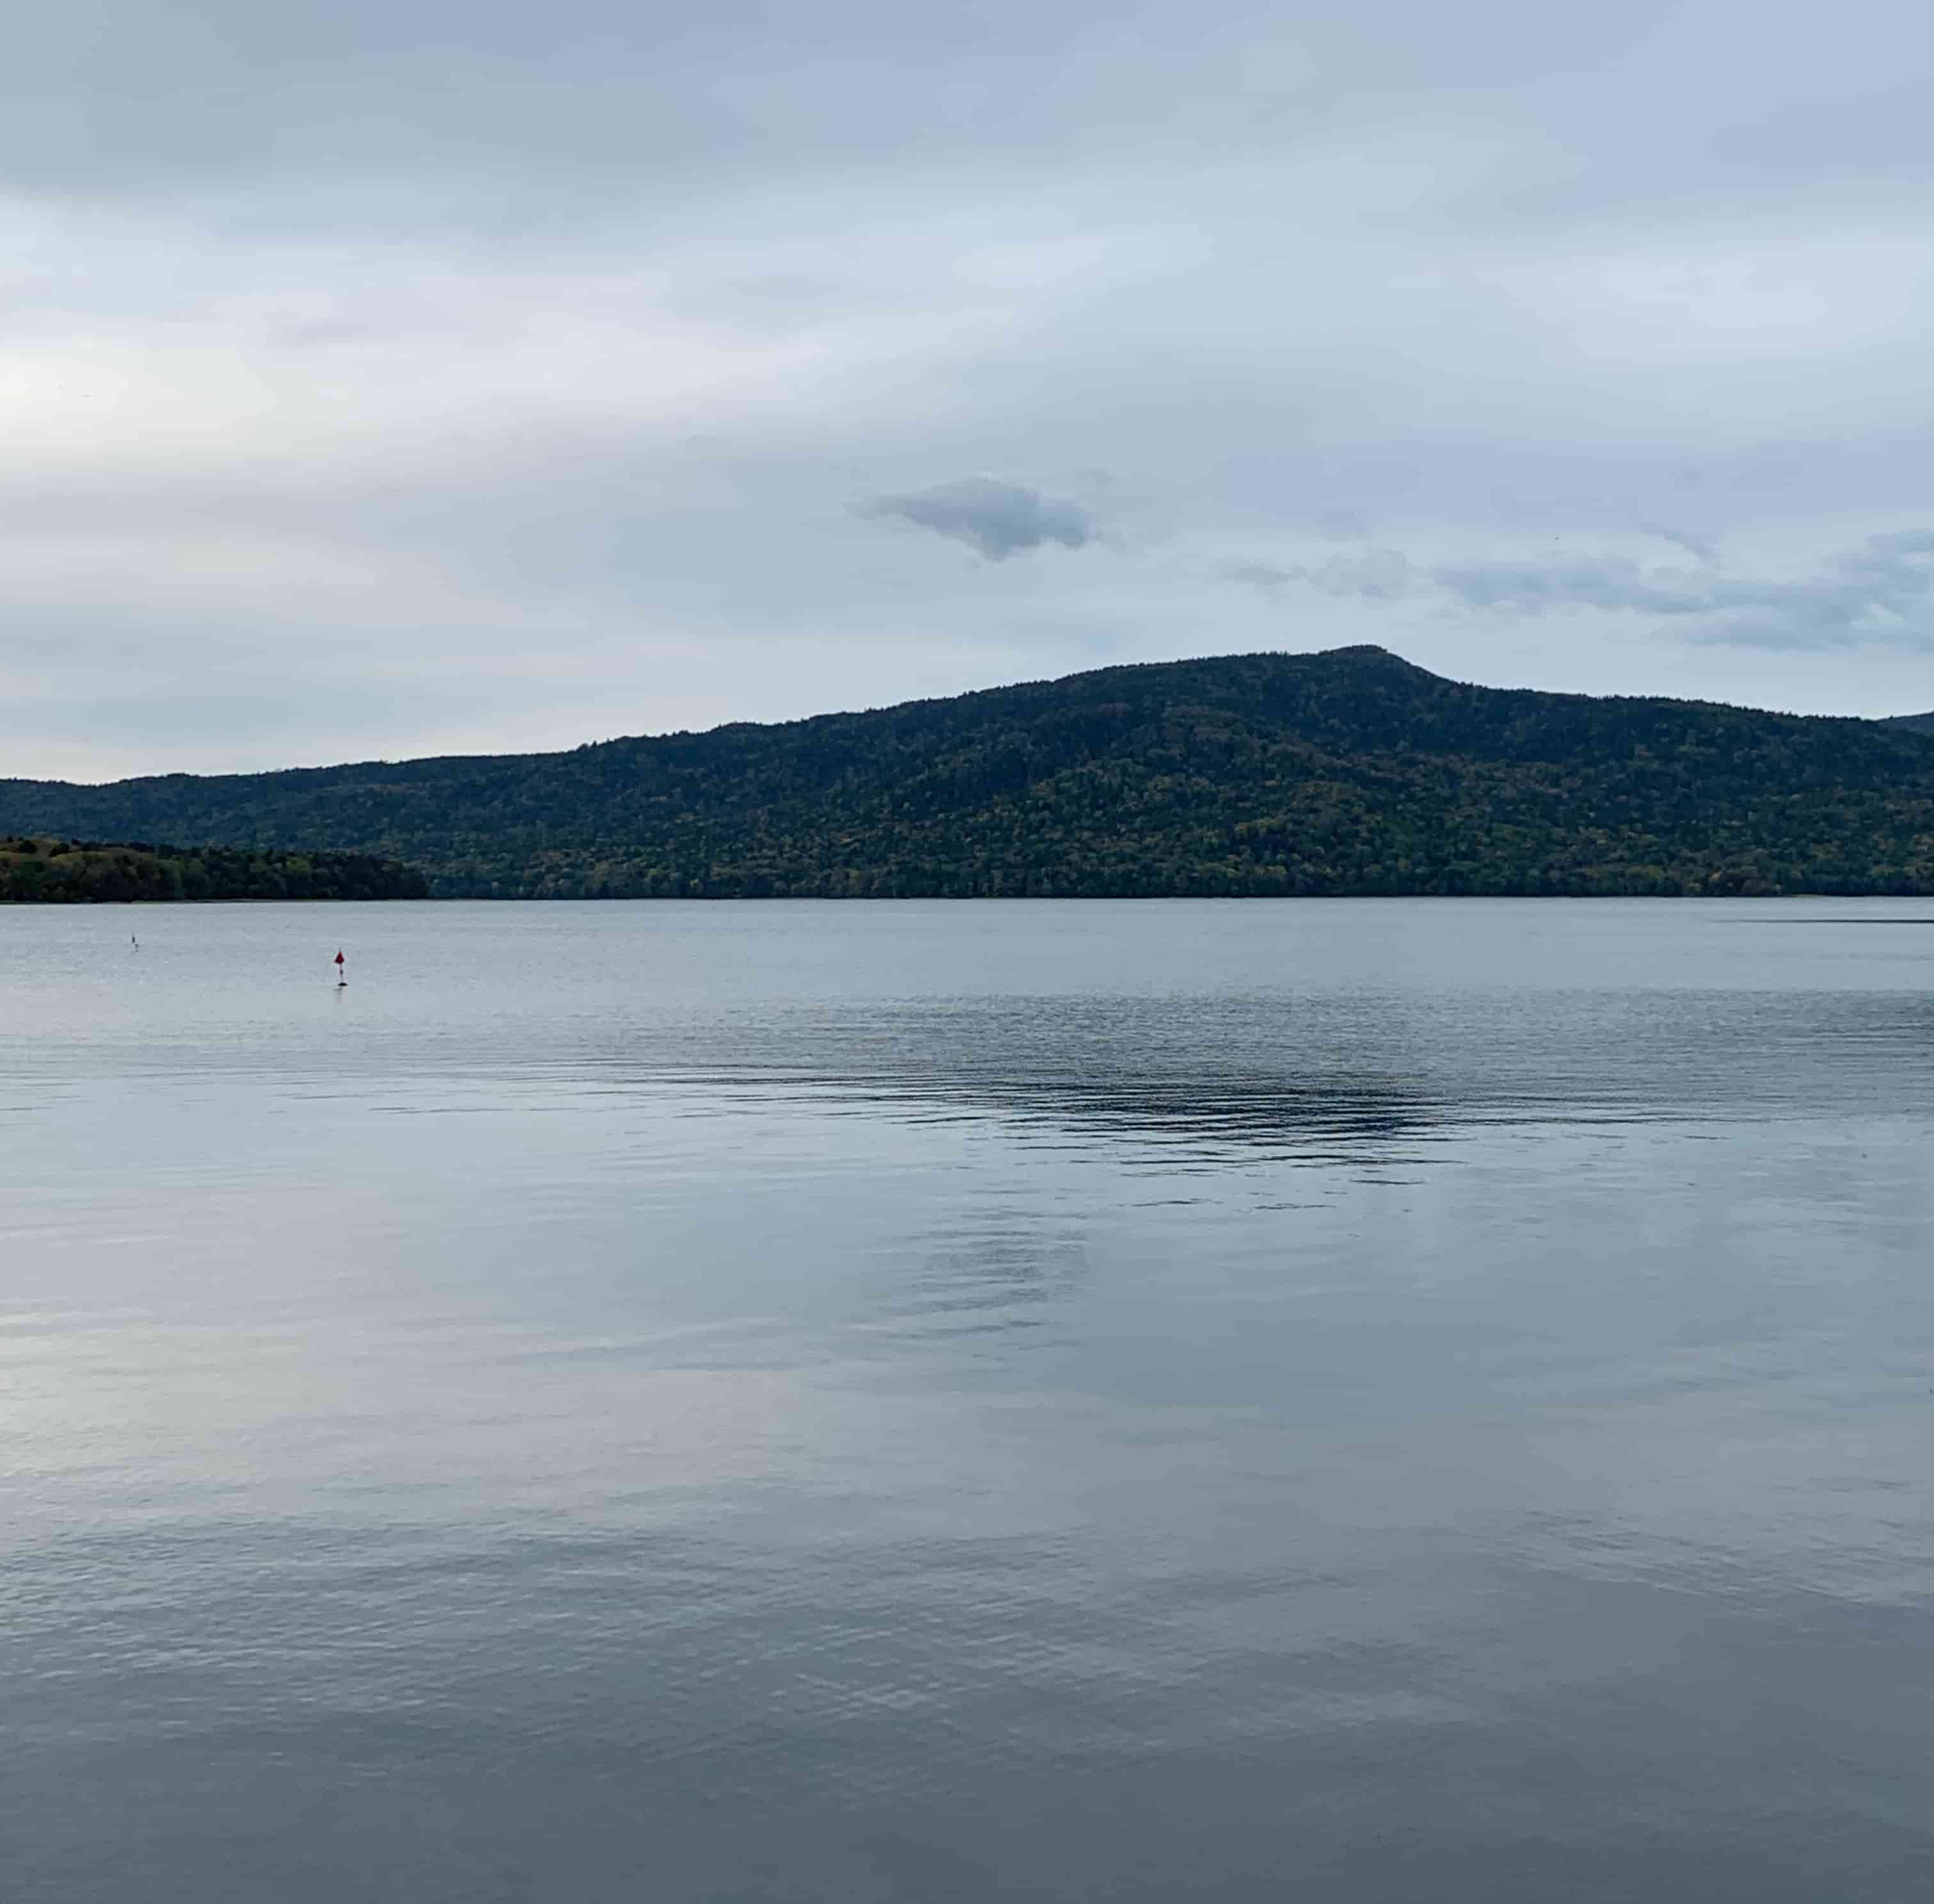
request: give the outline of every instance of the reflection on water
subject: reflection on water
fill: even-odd
[[[1181,1145],[1205,1161],[1226,1152],[1340,1161],[1472,1125],[1770,1118],[1844,1108],[1917,1113],[1934,1101],[1934,996],[1892,994],[1521,993],[1493,990],[1448,994],[1107,999],[1006,997],[887,1003],[862,1014],[819,1009],[652,1031],[632,1047],[592,1061],[611,1077],[747,1105],[800,1093],[829,1112],[914,1119],[998,1114],[1020,1134],[1056,1131],[1100,1143],[1137,1140]]]
[[[0,916],[0,1408],[4,1408],[0,1850],[14,1895],[69,1900],[984,1899],[1648,1900],[1901,1901],[1926,1888],[1934,1567],[1934,991],[1920,934],[1776,929],[1822,914],[1820,901],[1753,911],[1639,904],[330,908],[272,907],[145,913],[138,972],[118,913]],[[360,977],[339,1002],[322,966],[342,936]]]

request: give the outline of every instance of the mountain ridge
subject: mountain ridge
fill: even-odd
[[[173,773],[128,776],[110,782],[71,782],[0,776],[0,787],[63,788],[80,791],[173,783],[277,781],[304,776],[335,776],[381,768],[393,770],[560,758],[592,749],[746,732],[771,732],[981,700],[1114,676],[1182,668],[1258,658],[1385,661],[1430,682],[1492,694],[1535,695],[1543,700],[1607,704],[1641,704],[1719,709],[1780,719],[1826,722],[1934,731],[1934,712],[1873,717],[1806,714],[1701,698],[1664,695],[1594,694],[1578,691],[1493,688],[1438,674],[1378,643],[1355,643],[1327,649],[1246,651],[1239,654],[1181,660],[1123,662],[941,695],[922,696],[772,721],[730,720],[703,728],[674,729],[517,753],[465,753],[388,757],[224,773]]]
[[[1312,653],[1267,652],[1131,664],[862,710],[599,742],[553,752],[365,761],[251,775],[148,776],[101,785],[0,781],[0,830],[374,854],[420,866],[435,893],[452,896],[950,896],[1382,892],[1934,892],[1934,743],[1911,724],[1779,713],[1661,697],[1592,697],[1447,681],[1381,647],[1362,645]]]

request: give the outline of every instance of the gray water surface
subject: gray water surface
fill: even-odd
[[[1922,1897],[1934,1875],[1934,904],[1813,900],[288,906],[0,909],[0,1856],[10,1899],[195,1904],[1040,1899],[1811,1904]]]

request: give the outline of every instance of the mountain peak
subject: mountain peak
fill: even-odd
[[[1374,643],[1316,652],[1243,653],[1136,664],[809,720],[618,740],[554,755],[466,757],[87,788],[0,782],[0,832],[378,854],[415,863],[439,896],[490,897],[1028,896],[1415,893],[1934,893],[1934,749],[1897,725],[1807,719],[1688,702],[1497,690],[1451,682]]]
[[[1444,679],[1393,650],[1375,643],[1357,643],[1318,652],[1317,658],[1378,666],[1387,669],[1393,669],[1423,680],[1438,681]]]

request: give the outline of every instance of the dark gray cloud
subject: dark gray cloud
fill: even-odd
[[[1047,496],[1028,487],[982,477],[941,483],[920,491],[875,497],[863,506],[865,514],[899,518],[972,547],[990,561],[1000,561],[1052,542],[1077,550],[1095,539],[1096,531],[1083,509],[1071,501]]]

